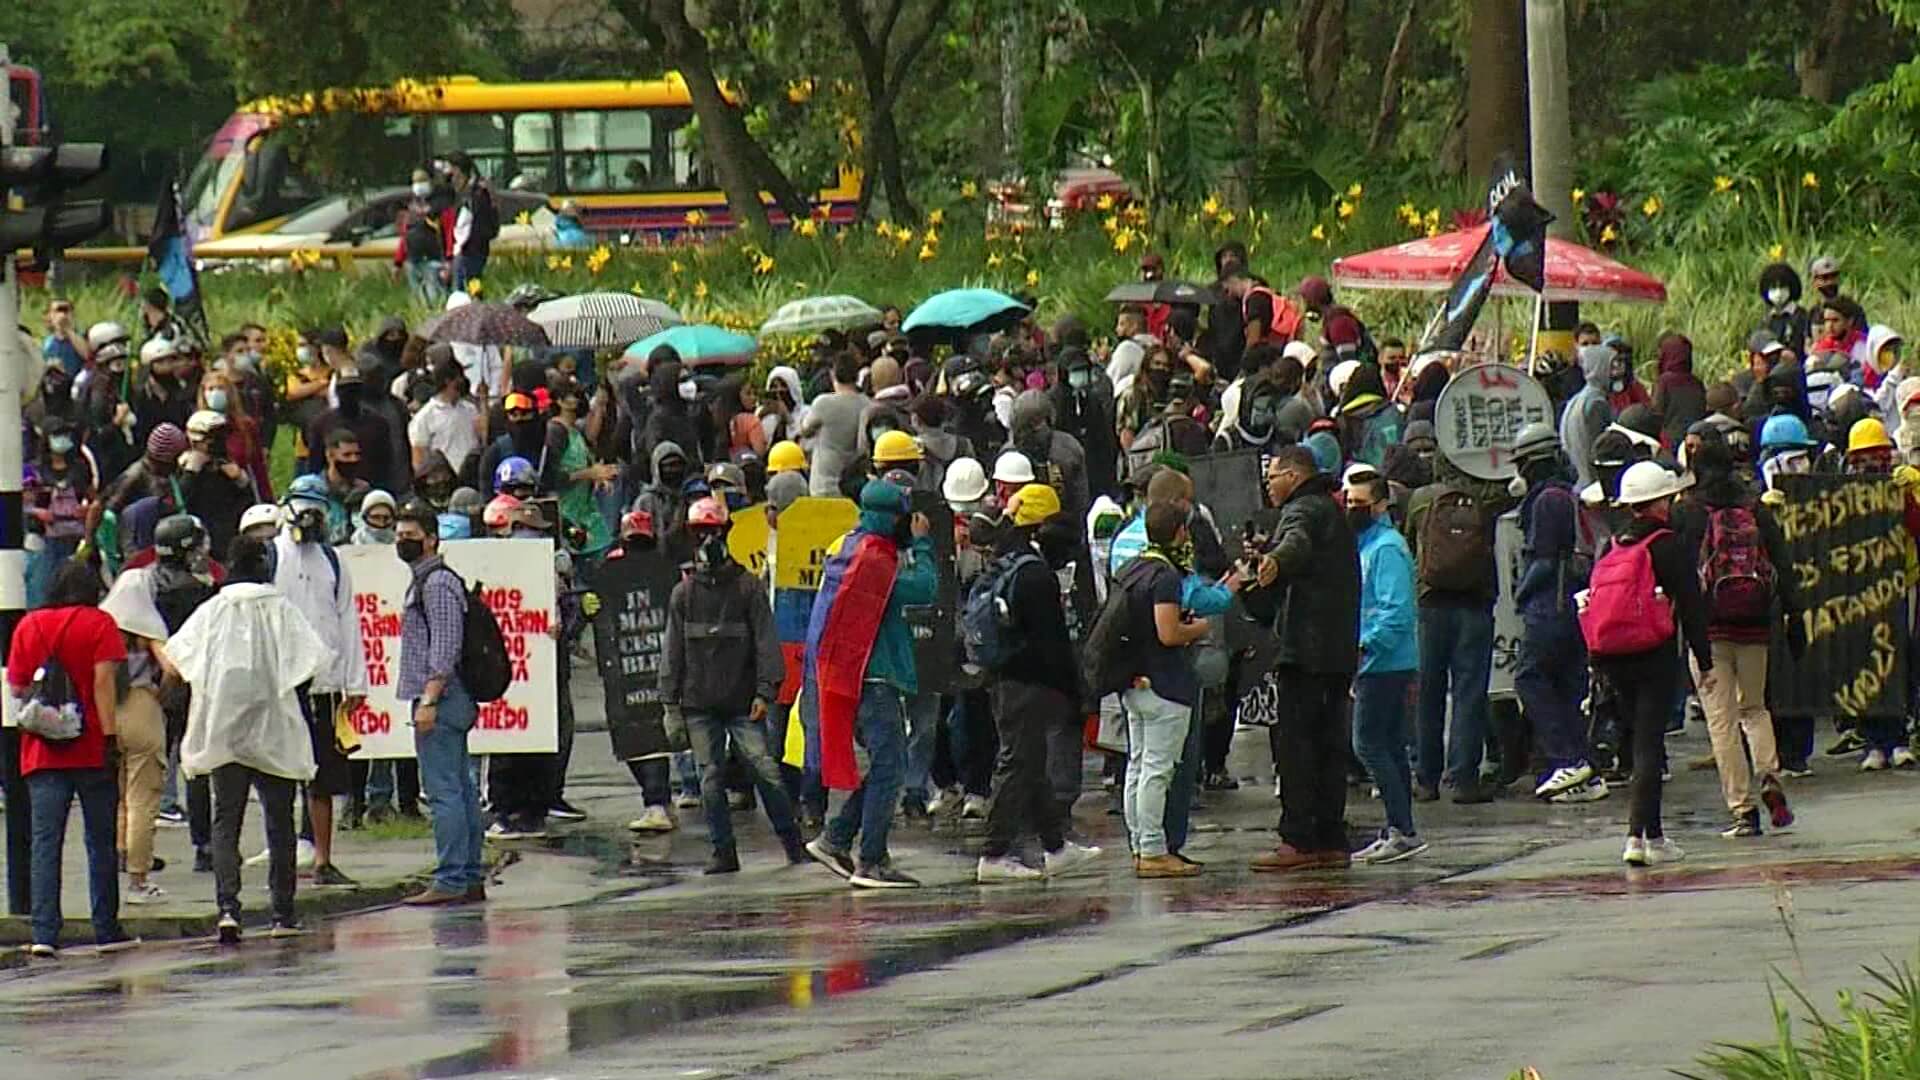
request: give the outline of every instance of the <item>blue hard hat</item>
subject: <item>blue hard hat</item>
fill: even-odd
[[[287,490],[284,501],[289,503],[297,501],[313,502],[325,505],[330,502],[331,496],[325,478],[317,473],[307,473],[294,478]]]
[[[494,486],[496,490],[512,486],[533,486],[536,482],[534,466],[525,457],[513,456],[501,461],[496,467],[494,474]]]
[[[1816,445],[1805,424],[1798,416],[1791,414],[1779,414],[1766,419],[1761,432],[1761,448],[1763,452],[1803,449],[1808,449]]]

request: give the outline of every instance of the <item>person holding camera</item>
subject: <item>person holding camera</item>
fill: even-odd
[[[188,451],[181,456],[179,464],[186,511],[198,517],[208,532],[212,550],[225,551],[237,533],[241,515],[259,500],[253,475],[229,456],[228,423],[226,415],[210,410],[193,413],[188,422]]]

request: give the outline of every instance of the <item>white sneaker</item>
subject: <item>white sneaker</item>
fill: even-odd
[[[1646,856],[1649,864],[1676,862],[1684,860],[1685,852],[1670,838],[1664,836],[1658,839],[1646,841]]]
[[[989,801],[986,797],[973,794],[965,795],[960,816],[964,819],[984,819],[988,816]]]
[[[1557,804],[1581,803],[1597,801],[1607,798],[1611,789],[1603,778],[1594,775],[1586,783],[1569,788],[1547,797],[1547,801]]]
[[[296,854],[296,873],[312,870],[317,863],[317,850],[310,840],[303,838],[298,840]],[[263,850],[255,855],[245,860],[243,866],[256,867],[266,866],[269,862],[270,850]]]
[[[1595,775],[1591,765],[1583,761],[1577,765],[1559,767],[1537,786],[1534,792],[1535,796],[1546,798],[1575,787],[1584,785]]]
[[[962,805],[964,801],[964,794],[956,788],[937,789],[925,805],[929,815],[939,815],[954,809]]]
[[[1868,751],[1862,760],[1859,767],[1861,771],[1878,771],[1887,769],[1889,764],[1886,754],[1877,748]]]
[[[1913,751],[1907,746],[1895,747],[1890,757],[1890,765],[1895,768],[1907,768],[1915,766],[1917,760]]]
[[[1082,845],[1067,839],[1058,851],[1045,853],[1045,876],[1050,878],[1062,876],[1076,868],[1097,858],[1102,854],[1102,849],[1096,846]]]
[[[684,792],[674,797],[674,807],[680,809],[699,809],[702,805],[701,796]]]
[[[627,826],[629,830],[637,832],[670,832],[676,828],[676,824],[665,806],[653,805],[646,807],[640,817],[629,822]]]
[[[131,905],[147,905],[167,902],[168,894],[159,886],[150,880],[140,885],[129,884],[122,896],[122,902]]]
[[[1381,837],[1353,856],[1354,861],[1375,865],[1389,864],[1413,857],[1426,851],[1429,845],[1417,836],[1409,836],[1390,826]]]
[[[1381,835],[1361,849],[1351,855],[1352,861],[1362,863],[1372,863],[1386,847],[1387,839],[1386,835]]]
[[[1042,871],[1026,865],[1010,855],[989,858],[984,856],[979,859],[976,870],[976,882],[983,884],[1016,881],[1039,880],[1045,876]]]
[[[1651,864],[1647,843],[1644,838],[1637,836],[1631,836],[1627,839],[1622,858],[1623,862],[1632,866],[1643,867]]]

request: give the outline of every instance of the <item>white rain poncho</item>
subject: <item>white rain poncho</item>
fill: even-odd
[[[308,729],[294,690],[333,663],[333,652],[296,608],[272,586],[250,583],[230,584],[202,605],[165,644],[166,653],[193,689],[186,734],[180,750],[182,768],[190,775],[206,775],[223,764],[238,763],[275,777],[309,781],[317,772]]]

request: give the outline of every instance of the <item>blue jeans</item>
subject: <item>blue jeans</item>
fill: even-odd
[[[863,686],[856,717],[856,737],[865,748],[869,759],[868,771],[860,786],[851,792],[825,829],[826,844],[835,851],[848,852],[857,833],[860,837],[859,862],[864,868],[882,865],[888,858],[887,841],[906,766],[906,736],[901,695],[890,685],[870,681]]]
[[[76,797],[80,801],[88,863],[91,919],[96,943],[105,944],[126,937],[120,925],[116,833],[119,793],[116,779],[108,769],[42,769],[25,777],[32,824],[31,871],[32,931],[34,944],[56,945],[63,922],[61,899],[63,848],[71,806]]]
[[[1169,787],[1192,721],[1193,707],[1165,699],[1145,688],[1126,690],[1121,697],[1128,722],[1129,754],[1123,806],[1134,854],[1144,858],[1165,856],[1169,850],[1165,824]]]
[[[715,854],[732,854],[736,849],[726,786],[726,767],[729,739],[751,775],[776,834],[790,851],[798,848],[801,842],[794,820],[792,805],[783,787],[770,750],[766,724],[752,722],[746,714],[731,715],[715,712],[688,711],[685,717],[690,740],[700,767],[702,804]]]
[[[440,699],[433,728],[426,733],[415,731],[415,745],[425,797],[432,811],[437,864],[434,874],[434,886],[442,891],[459,893],[484,883],[483,840],[485,826],[477,782],[468,752],[468,737],[477,720],[477,706],[456,678],[449,680]]]
[[[939,721],[939,695],[923,691],[907,700],[905,714],[907,729],[906,761],[903,790],[909,798],[917,798],[924,804],[928,795],[927,788],[936,742],[936,732]]]
[[[453,286],[455,290],[464,291],[469,282],[483,277],[487,261],[487,256],[455,255],[453,261]]]
[[[1490,609],[1434,605],[1419,608],[1420,690],[1419,694],[1417,774],[1425,785],[1438,785],[1444,777],[1457,785],[1476,784],[1484,750],[1488,721],[1488,698],[1493,640],[1493,617]],[[1452,705],[1452,726],[1449,732],[1447,722],[1449,698]]]
[[[1588,661],[1584,639],[1576,621],[1572,617],[1556,620],[1526,620],[1513,681],[1540,752],[1546,757],[1550,769],[1575,766],[1589,759],[1586,724],[1580,708],[1588,688]],[[1518,762],[1508,765],[1517,771]]]
[[[1364,764],[1379,789],[1388,824],[1410,837],[1416,834],[1412,812],[1410,764],[1404,736],[1407,693],[1416,676],[1415,671],[1357,675],[1353,685],[1354,698],[1352,742],[1355,755]]]
[[[56,540],[44,539],[40,550],[29,553],[26,571],[26,604],[28,610],[37,609],[44,604],[53,576],[62,564],[72,558],[78,547],[79,540]]]
[[[440,277],[446,263],[438,259],[409,259],[405,265],[410,293],[416,301],[427,307],[437,309],[443,306],[447,291],[447,285]]]
[[[1178,762],[1173,772],[1165,804],[1165,845],[1169,852],[1177,853],[1183,850],[1189,831],[1192,808],[1204,753],[1205,710],[1208,705],[1209,694],[1221,692],[1201,690],[1190,719]]]

